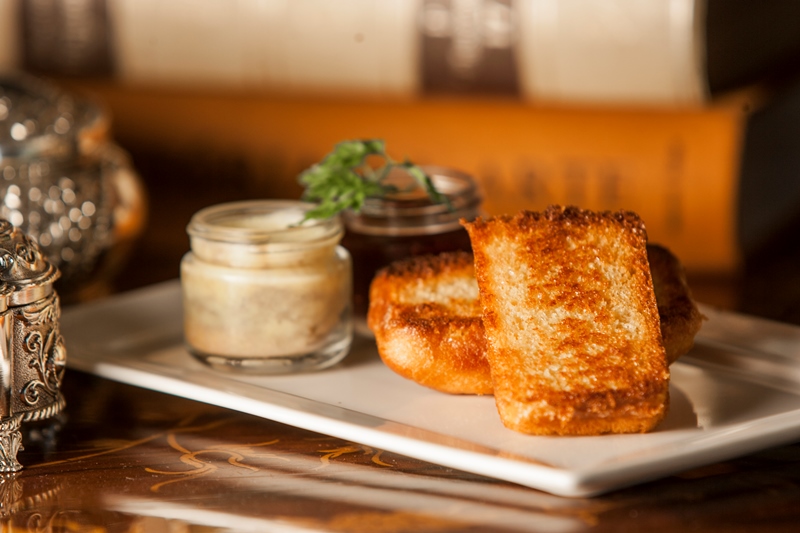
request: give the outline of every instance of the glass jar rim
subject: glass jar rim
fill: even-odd
[[[405,236],[412,237],[445,233],[459,229],[461,217],[470,221],[480,214],[480,208],[482,201],[477,184],[470,174],[448,167],[434,166],[423,166],[422,168],[431,179],[439,192],[447,198],[449,204],[432,202],[425,191],[421,187],[388,195],[383,198],[368,198],[359,212],[349,211],[343,212],[344,223],[348,231],[360,234],[379,236]]]
[[[426,192],[418,186],[408,191],[400,191],[388,194],[381,198],[366,198],[360,213],[367,216],[398,216],[409,217],[451,213],[464,209],[470,209],[480,202],[478,187],[471,175],[456,169],[440,166],[424,165],[419,167],[429,176],[437,190],[448,199],[450,205],[443,203],[435,203],[430,200]]]
[[[193,215],[187,227],[187,232],[190,237],[226,243],[241,244],[260,244],[286,246],[301,245],[305,247],[328,244],[332,241],[340,239],[344,230],[339,216],[330,218],[302,220],[304,214],[316,206],[310,203],[292,200],[249,200],[219,204],[204,208]],[[274,220],[272,224],[259,225],[248,225],[247,220],[254,221],[259,218],[265,219],[283,212],[285,217]]]

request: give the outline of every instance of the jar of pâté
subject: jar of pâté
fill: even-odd
[[[203,209],[193,216],[187,229],[192,247],[181,262],[185,341],[191,353],[206,364],[219,369],[261,373],[285,373],[326,368],[340,361],[349,351],[352,338],[351,296],[352,292],[352,269],[350,255],[339,243],[344,231],[340,217],[304,220],[305,213],[314,205],[297,201],[264,200],[229,203]]]

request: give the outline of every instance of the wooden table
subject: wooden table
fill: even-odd
[[[567,499],[438,466],[228,410],[117,383],[70,370],[63,389],[70,405],[61,418],[25,432],[25,449],[18,458],[27,466],[21,473],[2,478],[2,531],[239,531],[325,531],[348,532],[453,531],[550,531],[557,532],[645,530],[653,531],[795,531],[800,519],[800,443],[775,448],[591,499]]]
[[[118,383],[70,369],[63,385],[69,408],[58,419],[26,428],[25,449],[18,456],[26,468],[18,474],[2,477],[0,496],[4,531],[319,531],[354,532],[449,531],[550,531],[559,532],[640,530],[658,531],[795,531],[800,519],[800,442],[707,466],[595,498],[568,499],[409,458],[232,411]],[[721,288],[711,285],[709,297]]]

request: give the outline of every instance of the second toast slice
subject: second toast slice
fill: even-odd
[[[450,252],[445,254],[418,256],[396,262],[381,270],[371,284],[368,324],[375,336],[379,353],[385,364],[399,375],[436,390],[456,394],[492,394],[492,387],[486,345],[472,255],[465,252]]]

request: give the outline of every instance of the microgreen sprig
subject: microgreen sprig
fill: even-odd
[[[305,188],[303,197],[306,201],[318,203],[316,207],[306,212],[304,220],[331,217],[345,210],[360,211],[366,199],[372,197],[381,197],[397,191],[396,187],[384,182],[393,168],[402,168],[423,188],[434,203],[448,203],[447,198],[437,191],[430,177],[421,169],[408,160],[397,162],[391,159],[386,152],[384,140],[371,139],[367,140],[351,140],[338,143],[332,152],[326,155],[324,159],[300,174],[299,181]],[[377,168],[372,167],[367,161],[370,156],[380,156],[383,160],[383,165]]]

